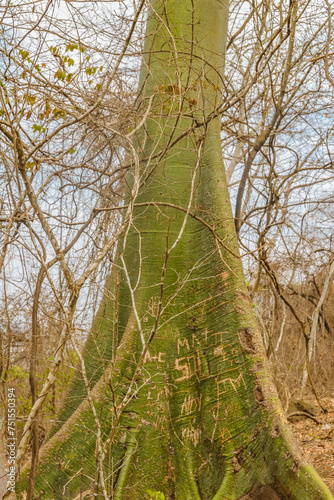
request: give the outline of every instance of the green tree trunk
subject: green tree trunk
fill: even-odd
[[[221,151],[219,109],[224,84],[223,70],[229,3],[225,0],[152,0],[147,25],[144,60],[140,80],[139,115],[143,116],[151,105],[148,117],[137,138],[140,163],[140,186],[131,227],[119,246],[119,255],[115,272],[108,285],[113,298],[105,298],[85,351],[88,376],[95,386],[92,395],[97,414],[101,421],[104,442],[112,429],[113,434],[104,467],[108,496],[116,500],[150,499],[148,491],[161,492],[170,500],[274,499],[289,498],[304,500],[334,498],[314,470],[304,463],[291,438],[271,377],[242,272]],[[82,380],[78,378],[73,384],[54,434],[42,450],[36,486],[36,495],[44,491],[43,499],[72,499],[92,487],[96,478],[96,437],[94,421]],[[132,378],[136,392],[118,417]],[[129,173],[129,185],[133,185],[136,168]],[[24,473],[20,491],[26,487]],[[103,498],[100,487],[95,497]],[[131,298],[129,280],[134,291]]]

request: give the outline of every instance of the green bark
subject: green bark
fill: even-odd
[[[134,211],[133,225],[120,246],[133,288],[137,312],[146,342],[157,320],[161,296],[163,310],[156,333],[146,353],[140,370],[135,371],[142,354],[142,344],[122,263],[119,259],[119,301],[105,299],[85,352],[97,412],[100,416],[105,440],[115,420],[116,409],[127,391],[134,373],[138,391],[122,413],[105,462],[105,473],[109,497],[120,500],[149,498],[147,490],[163,492],[166,498],[181,500],[212,500],[254,498],[333,499],[332,495],[312,468],[305,465],[292,440],[271,377],[242,272],[220,147],[220,120],[214,113],[220,105],[229,2],[225,0],[169,0],[162,5],[159,0],[153,0],[147,23],[147,36],[140,82],[139,115],[145,113],[150,97],[155,95],[149,116],[137,139],[141,159],[141,186]],[[95,426],[82,381],[78,378],[68,396],[60,418],[64,423],[56,428],[52,437],[42,450],[35,494],[44,492],[43,499],[73,498],[93,486],[96,469],[96,447]],[[184,222],[193,184],[194,192],[182,237],[166,259],[166,247],[170,249],[177,239]],[[111,388],[106,381],[106,367],[118,342],[120,346],[112,363]],[[113,277],[109,285],[114,295],[117,279]],[[24,473],[20,491],[26,486]],[[128,177],[131,186],[134,169]]]

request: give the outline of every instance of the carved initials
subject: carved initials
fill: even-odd
[[[182,364],[184,365],[179,364],[184,360],[188,358],[184,357],[175,360],[175,369],[182,372],[183,374],[183,376],[176,379],[175,378],[175,382],[179,382],[190,378],[189,369],[188,364]]]
[[[239,387],[241,386],[241,383],[243,383],[246,389],[246,385],[243,378],[242,374],[240,373],[238,377],[236,379],[228,378],[225,379],[221,381],[217,381],[217,383],[218,397],[223,394],[227,393],[227,386],[228,382],[231,385],[235,392],[237,392]],[[223,390],[221,390],[221,386],[223,383]]]
[[[175,379],[174,378],[175,382],[180,382],[190,378],[197,373],[199,377],[201,374],[201,363],[199,354],[197,349],[197,356],[195,355],[179,358],[175,360],[175,365],[174,369],[182,372],[182,376]]]
[[[177,346],[178,354],[180,354],[180,347],[182,347],[182,348],[186,346],[188,353],[190,350],[189,344],[187,338],[185,338],[183,342],[178,337],[177,342]]]
[[[186,396],[181,407],[181,415],[186,414],[184,415],[188,415],[190,414],[198,408],[199,409],[200,408],[201,400],[202,395],[198,398],[194,398],[189,395],[190,396]]]
[[[148,362],[156,361],[156,362],[160,363],[164,363],[165,361],[166,360],[162,358],[167,354],[165,353],[159,352],[158,356],[154,355],[152,356],[149,351],[148,349],[144,357],[143,363],[145,364]]]

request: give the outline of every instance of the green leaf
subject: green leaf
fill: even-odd
[[[66,73],[60,69],[55,73],[54,78],[58,78],[58,80],[60,80],[64,81],[66,76]]]
[[[90,74],[95,74],[97,69],[96,67],[89,67],[87,68],[86,69],[86,74],[92,75]]]
[[[29,170],[31,170],[32,171],[34,166],[36,165],[35,162],[31,161],[28,161],[26,165],[26,169]]]
[[[36,96],[28,95],[27,98],[27,104],[30,104],[32,107],[36,102]]]
[[[52,113],[54,116],[54,118],[60,118],[64,116],[65,116],[66,113],[62,110],[58,108],[54,108],[52,111]]]
[[[40,132],[38,133],[44,133],[46,132],[46,128],[42,128],[42,126],[40,125],[34,124],[32,127],[34,133]]]
[[[72,52],[73,50],[78,49],[78,44],[73,42],[66,45],[66,47],[65,52],[70,51]]]
[[[72,43],[68,45],[66,49],[66,51],[68,50],[72,51],[78,48],[78,44],[76,43]]]
[[[24,61],[28,56],[29,54],[29,52],[22,49],[19,52],[19,53],[21,56]]]
[[[76,150],[75,148],[72,148],[69,150],[69,154],[74,154]]]

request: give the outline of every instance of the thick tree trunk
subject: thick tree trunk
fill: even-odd
[[[244,280],[224,173],[220,142],[220,123],[217,111],[223,86],[223,59],[229,6],[227,0],[166,0],[151,0],[140,89],[141,113],[145,113],[151,96],[155,95],[149,117],[137,140],[141,145],[141,187],[135,204],[133,224],[120,245],[118,265],[121,272],[111,278],[109,286],[114,298],[105,298],[86,350],[88,377],[96,383],[91,396],[102,425],[103,440],[113,432],[104,467],[105,486],[110,499],[123,500],[150,498],[147,491],[163,492],[166,498],[179,500],[266,499],[290,498],[304,500],[333,498],[314,470],[304,463],[293,443],[270,376],[264,350]],[[80,494],[93,486],[96,478],[96,428],[82,380],[73,384],[61,417],[65,422],[42,449],[35,494],[44,492],[43,499],[80,498]],[[135,392],[119,415],[133,376]],[[129,282],[134,290],[131,297]]]

